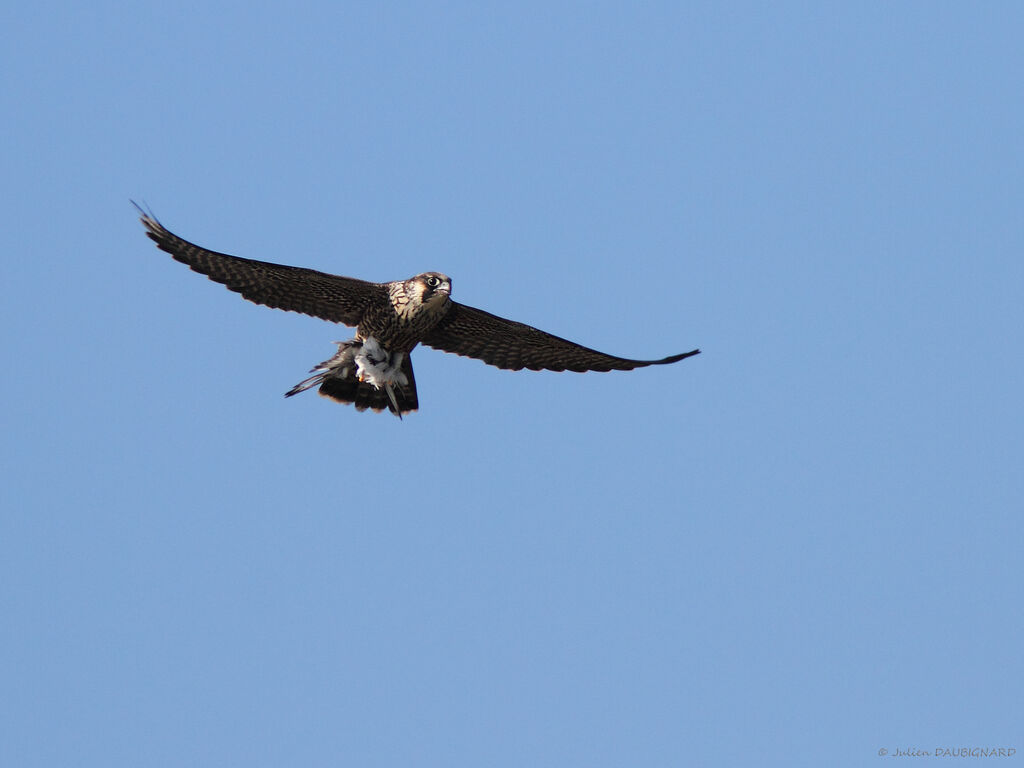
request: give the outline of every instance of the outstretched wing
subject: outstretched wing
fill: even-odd
[[[641,367],[673,363],[700,352],[696,350],[656,360],[636,360],[621,358],[596,351],[521,323],[505,319],[452,301],[450,308],[443,320],[421,340],[423,344],[451,353],[476,358],[502,369],[515,370],[521,369],[583,372],[590,371],[630,370]]]
[[[310,269],[281,265],[237,257],[208,250],[189,242],[167,230],[155,217],[139,208],[142,223],[148,236],[175,259],[255,303],[314,316],[325,320],[353,326],[359,323],[367,306],[375,302],[387,301],[387,290],[383,285],[325,273]]]

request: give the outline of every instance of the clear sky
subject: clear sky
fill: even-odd
[[[1014,748],[1024,760],[1024,405],[1024,7],[1019,3],[171,3],[165,1],[13,4],[3,12],[3,408],[0,537],[0,766],[119,766],[873,766],[898,749]],[[143,201],[178,234],[217,250],[381,281],[435,269],[453,276],[455,299],[618,355],[654,358],[700,346],[704,354],[670,367],[607,374],[512,373],[426,348],[414,353],[422,410],[402,421],[305,396],[282,398],[350,329],[250,304],[172,261],[145,238],[129,199]]]

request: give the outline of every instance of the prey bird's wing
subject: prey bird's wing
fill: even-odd
[[[374,302],[387,301],[387,288],[383,285],[307,269],[253,260],[207,250],[183,239],[168,230],[154,217],[140,208],[141,220],[149,237],[175,259],[255,303],[309,315],[326,320],[353,326],[358,325],[367,307]]]
[[[591,349],[524,324],[502,318],[472,307],[453,302],[444,318],[422,339],[422,343],[444,351],[475,358],[502,369],[515,370],[521,369],[583,372],[590,371],[630,370],[641,367],[673,363],[700,352],[695,350],[656,360],[635,360],[617,357]]]

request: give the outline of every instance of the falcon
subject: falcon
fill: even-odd
[[[605,354],[518,322],[509,320],[451,300],[452,279],[439,272],[426,272],[401,281],[375,283],[309,269],[254,260],[208,250],[183,239],[166,229],[153,215],[136,205],[147,236],[176,260],[256,304],[296,312],[356,328],[356,337],[337,343],[337,353],[309,371],[314,374],[285,393],[286,398],[317,386],[321,395],[343,403],[352,403],[357,410],[389,411],[400,418],[419,407],[410,353],[420,343],[447,352],[474,358],[506,370],[598,371],[625,370],[673,363],[700,353],[698,349],[657,360],[633,360]]]

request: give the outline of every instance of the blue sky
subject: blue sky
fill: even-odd
[[[4,11],[4,174],[4,510],[1,517],[0,764],[16,766],[481,766],[878,765],[880,749],[1024,748],[1022,574],[1024,270],[1021,9],[1018,3],[436,3],[32,3]],[[453,276],[455,299],[619,355],[654,358],[700,346],[705,353],[674,366],[613,374],[511,373],[425,348],[414,354],[422,410],[403,421],[285,392],[349,330],[249,304],[174,262],[145,239],[128,198],[145,201],[171,230],[214,249],[381,281],[435,269]]]

